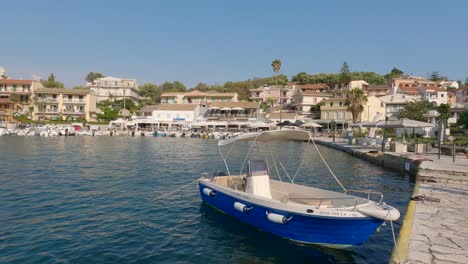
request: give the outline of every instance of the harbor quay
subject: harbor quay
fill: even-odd
[[[441,155],[439,160],[438,154],[433,152],[422,154],[386,152],[383,153],[374,148],[357,145],[350,145],[343,142],[335,142],[330,138],[320,138],[315,142],[325,146],[343,151],[355,156],[397,171],[409,174],[416,182],[413,192],[412,198],[409,202],[407,211],[404,217],[397,242],[394,248],[390,263],[468,263],[468,158],[464,155],[457,155],[454,160],[452,156]]]

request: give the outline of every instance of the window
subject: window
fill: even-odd
[[[339,104],[340,108],[341,107],[343,106],[343,102],[340,101]]]
[[[330,102],[330,107],[333,107],[333,102]]]
[[[444,94],[440,94],[440,97],[444,97]]]
[[[73,97],[72,95],[68,95],[68,101],[71,102]]]
[[[334,119],[337,120],[338,118],[338,113],[336,110],[334,113]]]
[[[6,85],[0,85],[0,91],[5,92],[6,90]]]
[[[17,85],[13,85],[13,87],[12,91],[15,92],[17,91]]]

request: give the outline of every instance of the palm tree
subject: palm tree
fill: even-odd
[[[281,64],[282,66],[281,60],[277,59],[275,59],[272,63],[271,65],[275,74],[275,83],[277,88],[278,86],[277,79],[277,75],[280,69],[281,69]],[[280,105],[279,113],[280,117],[280,123],[282,120],[282,116],[281,112],[282,104],[281,99],[282,89],[280,89],[279,101]]]
[[[277,75],[279,71],[280,70],[282,65],[281,60],[277,59],[275,59],[272,63],[271,65],[275,74],[275,82],[276,86],[278,85],[277,80]]]
[[[353,123],[356,123],[360,114],[364,111],[364,105],[367,101],[367,98],[363,90],[359,88],[353,88],[355,89],[350,89],[346,94],[346,98],[345,105],[349,107],[346,109],[352,113],[353,120]]]

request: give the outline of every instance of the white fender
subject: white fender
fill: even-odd
[[[248,206],[239,202],[235,202],[233,205],[235,209],[241,212],[247,212],[251,210],[252,208],[253,207],[248,207]]]
[[[291,217],[287,218],[286,216],[274,213],[268,213],[267,211],[267,219],[272,222],[280,224],[284,224],[291,220],[293,218]]]
[[[381,205],[375,204],[371,204],[363,206],[360,206],[356,208],[359,212],[368,216],[372,217],[386,221],[394,221],[400,218],[400,212],[395,208],[384,203]]]
[[[208,188],[204,188],[203,191],[204,194],[208,196],[213,196],[215,195],[215,191],[212,190]]]

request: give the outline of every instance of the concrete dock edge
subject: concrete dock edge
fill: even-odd
[[[406,213],[402,223],[398,237],[397,242],[392,252],[389,263],[399,263],[403,262],[407,259],[409,247],[409,243],[411,236],[413,226],[414,218],[416,207],[416,201],[411,200],[408,205]],[[418,194],[419,184],[417,181],[414,187],[412,198],[413,197]]]

